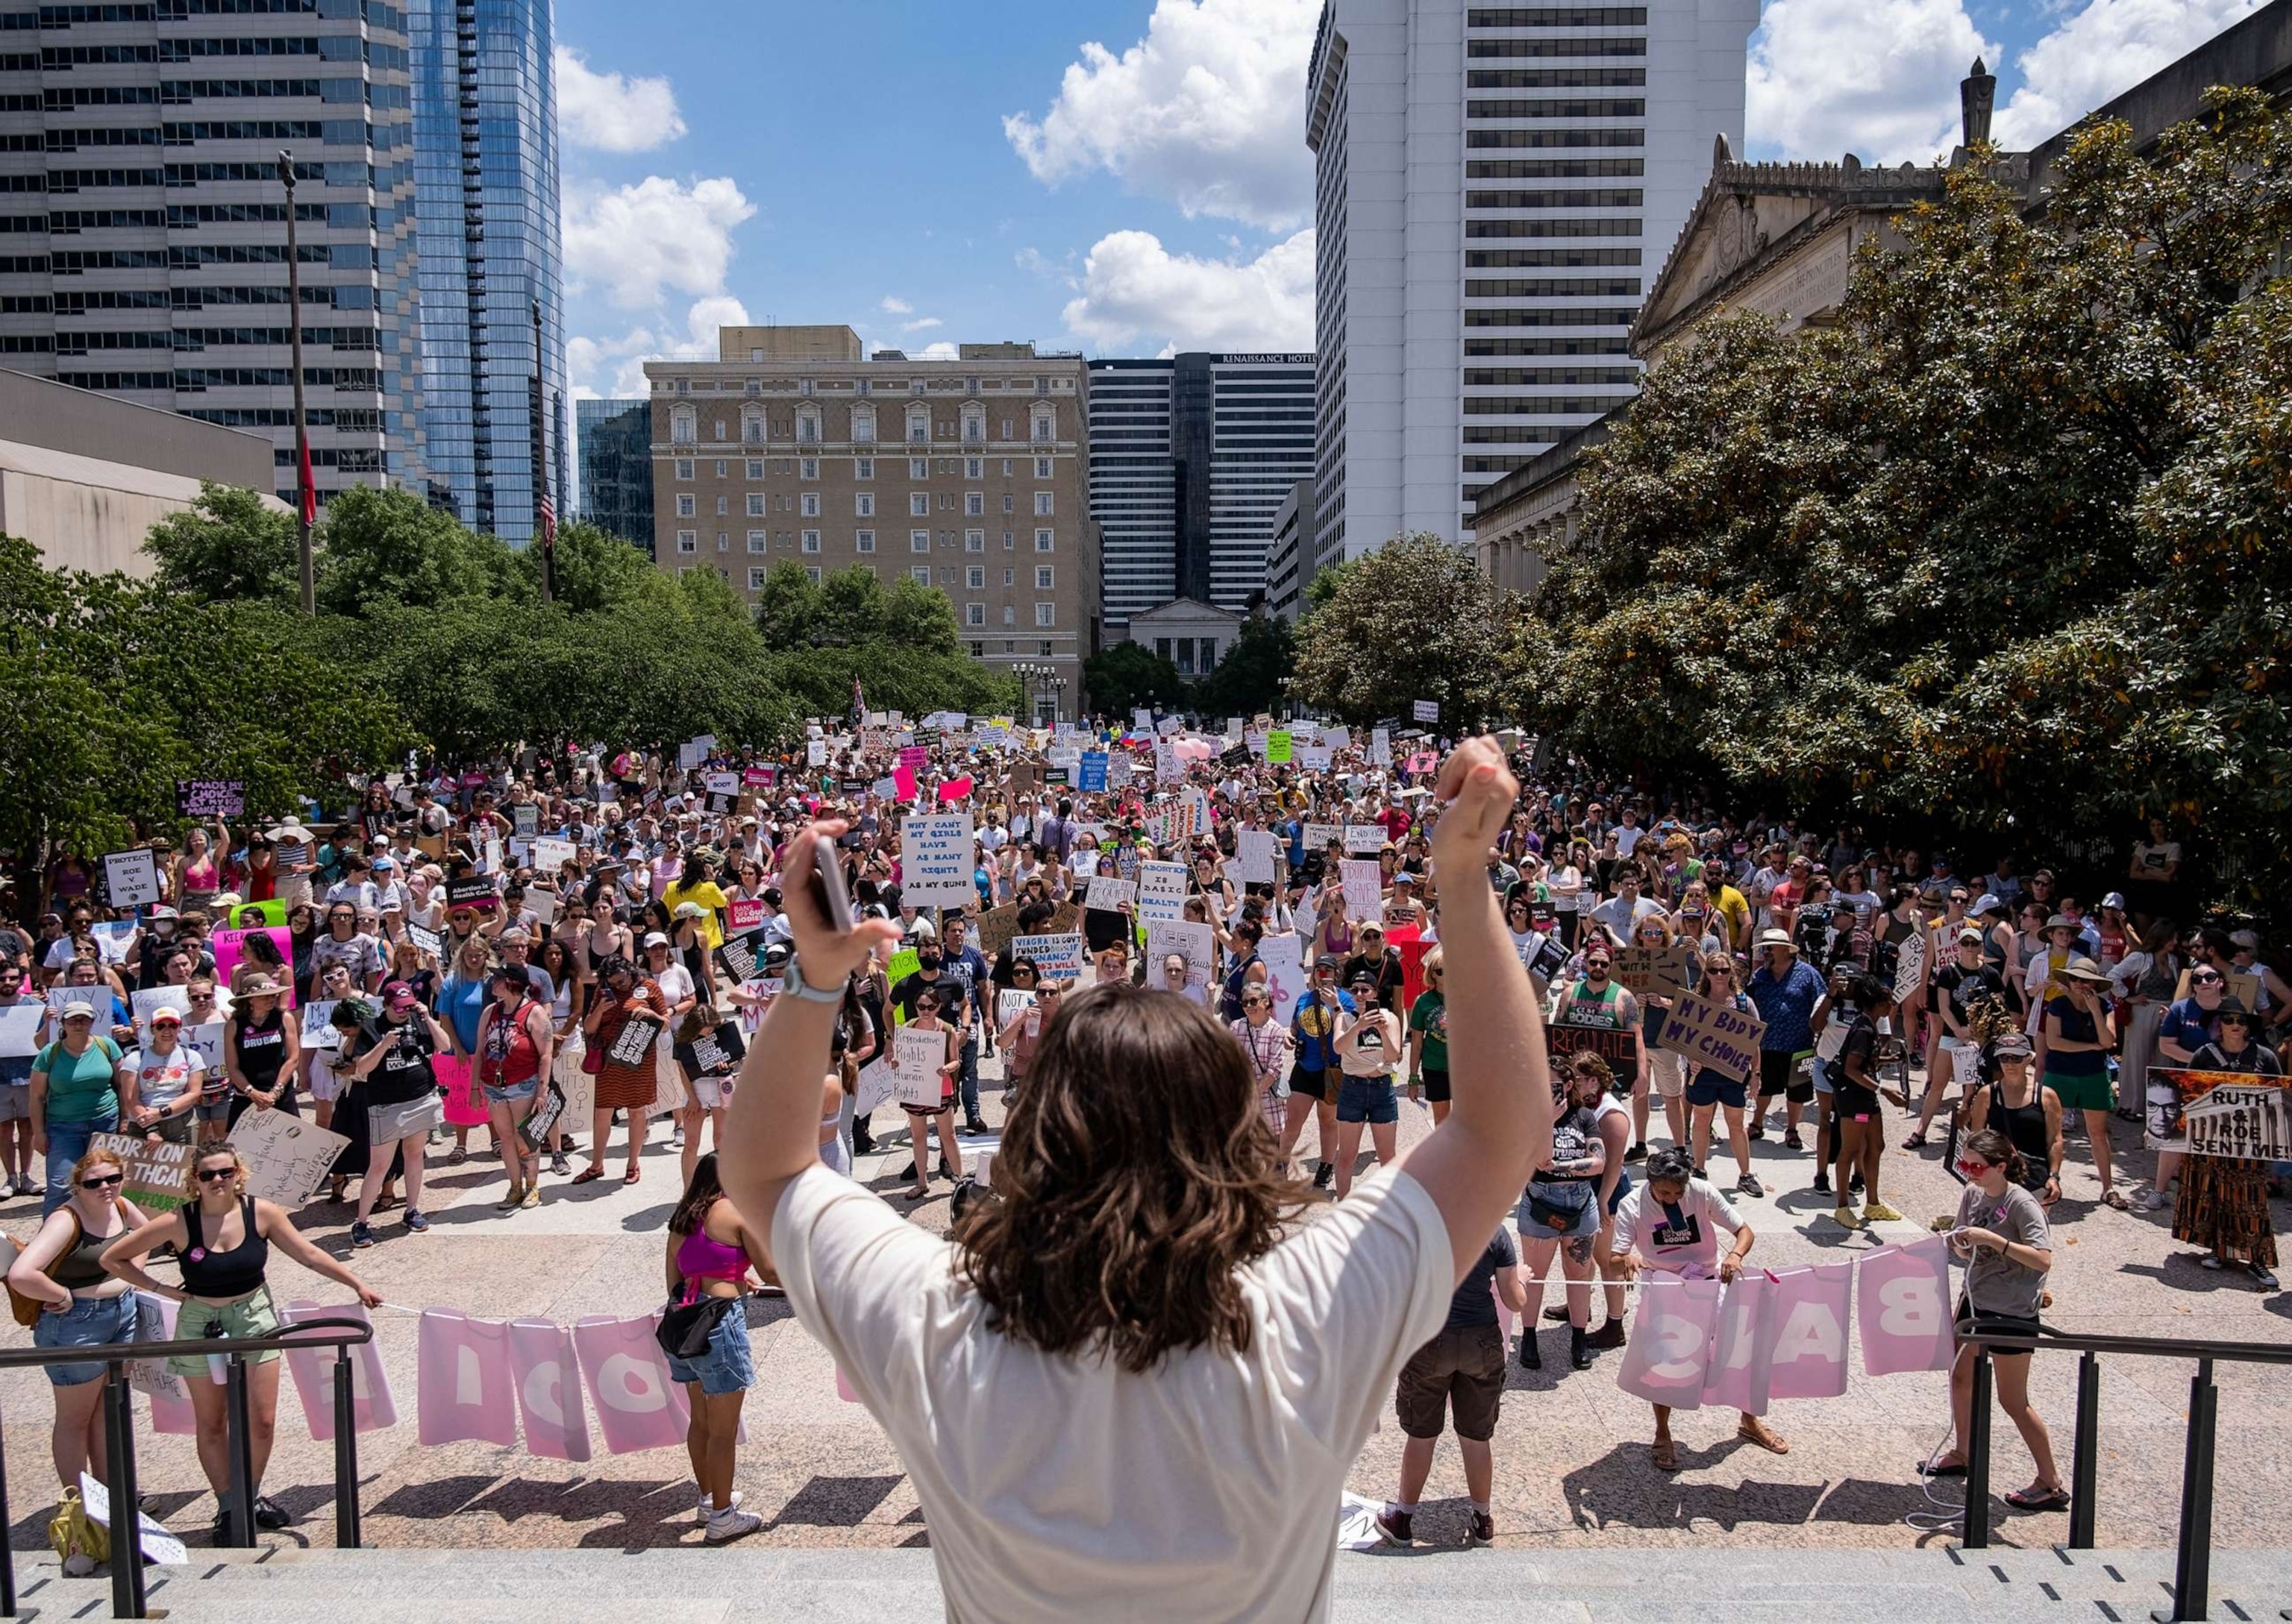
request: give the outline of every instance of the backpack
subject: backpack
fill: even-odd
[[[88,1517],[77,1487],[67,1488],[48,1525],[49,1544],[64,1564],[67,1574],[83,1574],[93,1571],[93,1565],[109,1562],[110,1555],[109,1530]]]

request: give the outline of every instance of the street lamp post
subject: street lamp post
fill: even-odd
[[[315,615],[315,591],[312,536],[315,501],[314,478],[311,471],[300,318],[299,270],[295,205],[296,165],[291,151],[281,149],[278,160],[278,175],[285,191],[292,382],[295,440],[301,604],[306,616]]]

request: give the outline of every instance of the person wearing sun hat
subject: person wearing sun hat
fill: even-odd
[[[2233,1265],[2245,1268],[2263,1292],[2279,1289],[2272,1268],[2276,1257],[2267,1186],[2268,1164],[2256,1159],[2191,1153],[2187,1156],[2171,1230],[2176,1240],[2205,1249],[2199,1266],[2216,1272]],[[2279,1053],[2259,1041],[2257,1017],[2232,994],[2223,997],[2215,1016],[2220,1035],[2196,1051],[2193,1069],[2266,1077],[2280,1077],[2285,1071]]]
[[[2114,1018],[2107,996],[2109,977],[2092,959],[2072,953],[2057,972],[2063,993],[2047,1000],[2044,1007],[2045,1067],[2042,1081],[2057,1094],[2064,1112],[2082,1112],[2104,1203],[2115,1206],[2109,1131],[2112,1102],[2107,1070],[2108,1055],[2117,1043]],[[2057,935],[2056,928],[2049,923],[2048,933]]]

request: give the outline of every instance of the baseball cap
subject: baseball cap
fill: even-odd
[[[1976,915],[1995,912],[2005,912],[2003,900],[1996,893],[1985,892],[1977,898],[1973,904],[1970,912]]]
[[[94,1017],[95,1012],[93,1005],[86,1001],[74,1000],[65,1004],[61,1013],[61,1019],[67,1020],[82,1017],[91,1019]]]
[[[1990,1047],[1993,1057],[1999,1059],[2029,1058],[2034,1054],[2033,1045],[2029,1036],[2019,1031],[2008,1031],[1996,1039]]]
[[[1961,944],[1981,945],[1985,939],[1984,933],[1978,929],[1970,928],[1960,930],[1957,940]]]
[[[409,1004],[418,1001],[411,985],[403,980],[394,980],[386,984],[382,991],[383,1000],[386,1005],[394,1007],[402,1003]]]
[[[642,938],[642,945],[647,948],[657,946],[666,947],[670,945],[669,938],[664,934],[658,932],[650,932]]]
[[[163,1005],[155,1009],[148,1018],[153,1026],[163,1024],[181,1025],[184,1017],[182,1011],[171,1005]]]
[[[2112,908],[2123,911],[2127,906],[2127,901],[2124,894],[2120,891],[2110,891],[2104,896],[2100,904],[2102,908]]]

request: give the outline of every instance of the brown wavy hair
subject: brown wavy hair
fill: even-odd
[[[1273,1169],[1279,1146],[1264,1122],[1239,1044],[1198,1005],[1173,993],[1110,982],[1069,999],[1045,1029],[992,1163],[993,1202],[979,1202],[956,1227],[957,1271],[988,1303],[996,1329],[1013,1340],[1053,1355],[1103,1352],[1134,1374],[1150,1370],[1168,1352],[1204,1346],[1239,1353],[1249,1347],[1252,1328],[1237,1271],[1271,1249],[1301,1201]]]

